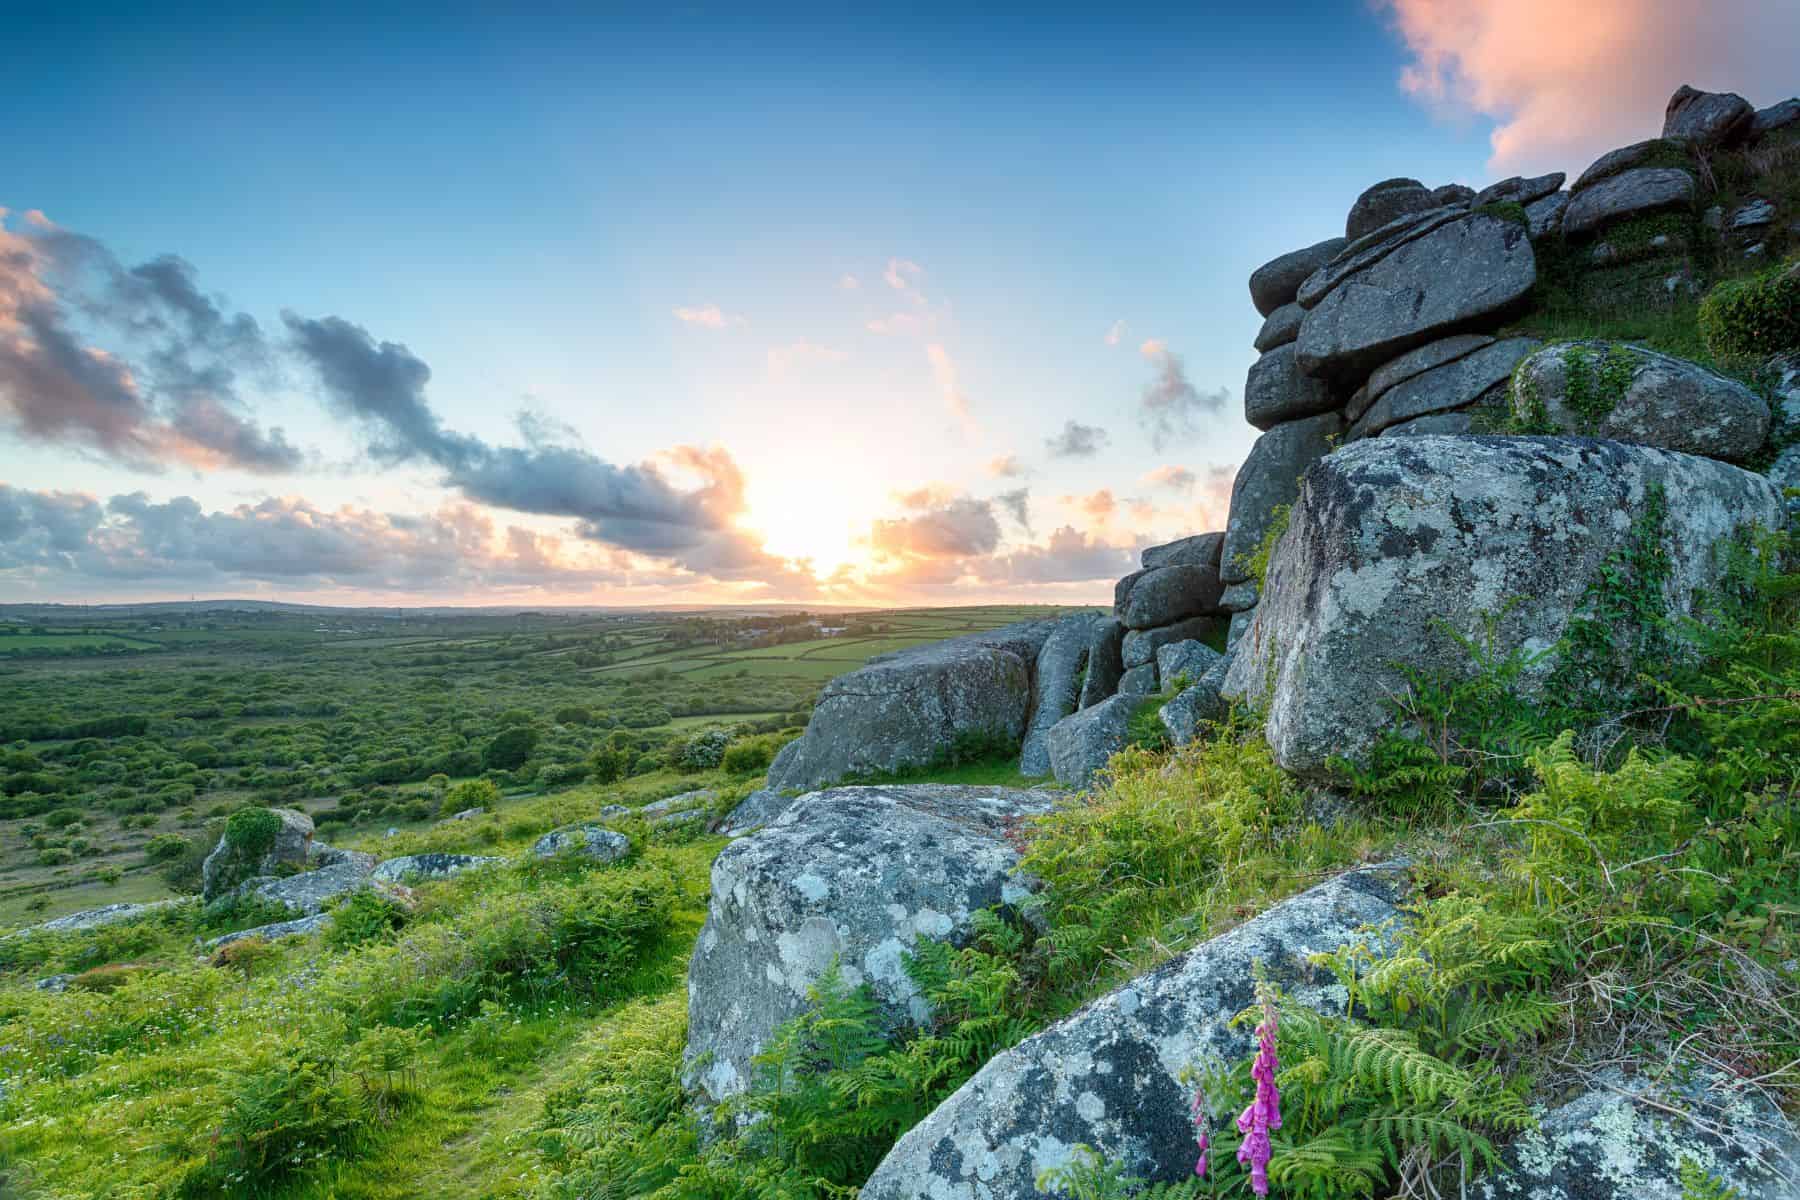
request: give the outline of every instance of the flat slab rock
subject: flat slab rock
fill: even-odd
[[[470,870],[503,863],[504,859],[498,856],[484,856],[447,853],[422,853],[385,860],[375,867],[370,879],[378,882],[395,883],[431,880],[449,877]]]
[[[895,1027],[924,1020],[930,1015],[903,967],[903,956],[920,936],[957,942],[968,934],[975,911],[1025,899],[1030,888],[1015,872],[1018,856],[1007,835],[1017,821],[1049,811],[1057,794],[1049,791],[919,784],[837,788],[802,796],[763,830],[732,843],[713,862],[708,916],[693,953],[688,976],[689,1026],[683,1081],[704,1099],[714,1103],[746,1090],[752,1078],[752,1060],[779,1026],[805,1010],[808,990],[837,961],[847,984],[869,984]]]
[[[859,775],[886,773],[932,763],[963,734],[984,735],[1010,741],[1022,739],[1030,709],[1032,667],[1057,622],[1047,620],[1024,623],[880,656],[859,669],[834,679],[825,686],[803,736],[782,749],[768,772],[767,785],[778,790],[815,788]]]
[[[1543,1114],[1539,1128],[1522,1134],[1502,1152],[1508,1169],[1478,1185],[1472,1195],[1487,1200],[1688,1200],[1679,1176],[1682,1160],[1689,1160],[1717,1184],[1732,1189],[1738,1200],[1791,1200],[1800,1194],[1800,1132],[1769,1099],[1738,1081],[1704,1070],[1685,1083],[1664,1086],[1611,1071],[1599,1077],[1590,1091]]]
[[[8,938],[40,933],[56,933],[81,931],[139,920],[188,901],[180,899],[171,899],[138,904],[114,904],[81,911],[45,921],[5,934]]]
[[[1299,371],[1316,377],[1350,379],[1418,346],[1448,335],[1498,325],[1527,302],[1536,278],[1536,260],[1524,226],[1481,213],[1459,214],[1407,239],[1374,262],[1341,276],[1307,313],[1295,346]]]
[[[1309,966],[1307,956],[1343,945],[1366,928],[1397,920],[1400,870],[1372,868],[1345,875],[1290,898],[1242,925],[1198,946],[995,1057],[896,1144],[860,1191],[864,1200],[1025,1200],[1039,1196],[1034,1181],[1039,1171],[1065,1165],[1083,1144],[1153,1182],[1187,1177],[1193,1157],[1189,1086],[1180,1081],[1184,1070],[1210,1056],[1234,1063],[1253,1050],[1251,1030],[1229,1021],[1254,1001],[1253,964],[1261,963],[1290,998],[1323,1012],[1342,1012],[1348,995],[1328,972]]]
[[[1417,436],[1359,441],[1326,458],[1310,472],[1284,538],[1276,546],[1254,620],[1235,650],[1225,691],[1267,711],[1266,736],[1281,767],[1304,776],[1327,775],[1331,756],[1362,757],[1388,727],[1392,714],[1378,699],[1405,690],[1404,668],[1455,674],[1471,670],[1470,657],[1441,626],[1469,639],[1485,639],[1491,617],[1497,654],[1545,652],[1521,681],[1529,691],[1558,664],[1554,650],[1608,557],[1628,545],[1651,486],[1662,487],[1668,507],[1661,544],[1670,568],[1661,603],[1669,616],[1691,613],[1696,593],[1718,582],[1717,543],[1752,524],[1775,529],[1786,520],[1780,498],[1768,479],[1716,461],[1648,447],[1576,437]]]

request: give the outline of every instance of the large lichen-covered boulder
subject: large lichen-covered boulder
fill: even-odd
[[[1535,257],[1524,225],[1476,211],[1434,224],[1420,236],[1407,236],[1379,258],[1339,279],[1305,315],[1296,345],[1298,369],[1309,375],[1352,380],[1408,350],[1448,335],[1496,326],[1525,306],[1537,277]]]
[[[372,882],[405,884],[443,879],[468,871],[498,865],[505,861],[503,857],[432,852],[385,859],[372,870],[371,877]]]
[[[376,865],[371,855],[347,856],[329,865],[287,876],[275,877],[254,877],[239,885],[239,895],[266,903],[282,905],[295,912],[308,915],[319,913],[329,902],[372,886],[371,878]]]
[[[1594,234],[1623,220],[1670,211],[1692,211],[1697,195],[1695,177],[1686,170],[1670,167],[1639,167],[1607,177],[1573,194],[1563,214],[1561,227],[1565,236],[1576,237]]]
[[[307,866],[313,852],[314,825],[309,815],[295,809],[244,808],[229,816],[219,841],[202,865],[202,896],[209,901],[231,890],[247,878],[271,874],[283,867],[300,868]]]
[[[1282,255],[1266,263],[1250,275],[1249,286],[1252,301],[1260,315],[1267,317],[1277,309],[1294,301],[1297,290],[1303,281],[1334,258],[1346,246],[1346,238],[1333,238]]]
[[[1020,770],[1023,775],[1034,777],[1048,774],[1051,770],[1046,738],[1051,727],[1078,708],[1091,639],[1096,627],[1104,619],[1098,613],[1075,613],[1059,621],[1037,656],[1034,674],[1034,694],[1020,755]]]
[[[1258,429],[1267,430],[1280,423],[1327,412],[1339,405],[1326,381],[1301,374],[1297,367],[1295,346],[1287,343],[1263,355],[1249,368],[1245,386],[1245,420]]]
[[[1216,612],[1222,588],[1217,568],[1212,565],[1179,564],[1154,568],[1144,573],[1131,590],[1125,604],[1116,615],[1129,630],[1149,629]]]
[[[1309,955],[1334,949],[1398,918],[1399,872],[1373,867],[1336,878],[1282,902],[1239,927],[1205,942],[997,1056],[897,1142],[861,1190],[862,1200],[938,1200],[945,1197],[1021,1200],[1039,1197],[1034,1181],[1039,1172],[1071,1163],[1081,1144],[1151,1181],[1171,1181],[1192,1175],[1193,1135],[1189,1106],[1193,1090],[1183,1073],[1211,1058],[1233,1064],[1254,1048],[1250,1027],[1230,1023],[1254,999],[1254,971],[1260,966],[1291,1000],[1329,1014],[1343,1011],[1349,997],[1329,972],[1310,966]]]
[[[1591,1089],[1542,1115],[1539,1127],[1520,1134],[1502,1153],[1507,1168],[1478,1185],[1473,1193],[1480,1200],[1690,1200],[1697,1195],[1735,1196],[1738,1200],[1789,1200],[1800,1195],[1800,1135],[1790,1120],[1753,1084],[1703,1069],[1684,1080],[1663,1084],[1610,1069],[1597,1076]],[[1716,1188],[1717,1192],[1697,1192],[1684,1186],[1684,1171]]]
[[[1764,399],[1745,385],[1687,360],[1623,343],[1584,341],[1551,346],[1528,357],[1513,376],[1510,397],[1515,417],[1527,424],[1739,462],[1758,453],[1770,433],[1771,409]]]
[[[1555,649],[1572,619],[1591,604],[1590,585],[1630,547],[1653,541],[1667,567],[1656,593],[1662,610],[1671,616],[1691,613],[1697,593],[1718,582],[1720,542],[1751,526],[1779,527],[1785,519],[1779,497],[1768,479],[1713,460],[1623,443],[1571,437],[1417,437],[1360,441],[1323,460],[1309,472],[1286,533],[1276,547],[1254,621],[1235,651],[1225,692],[1267,710],[1267,738],[1280,765],[1301,775],[1327,776],[1332,756],[1362,757],[1392,722],[1384,699],[1407,688],[1406,669],[1452,675],[1473,671],[1470,656],[1451,634],[1479,642],[1491,637],[1495,653],[1540,654],[1521,682],[1529,691],[1559,665]],[[1649,523],[1658,490],[1664,501],[1660,521]]]
[[[837,788],[800,797],[772,824],[729,845],[713,862],[708,915],[692,956],[688,977],[689,1025],[683,1080],[704,1099],[715,1103],[746,1090],[753,1081],[752,1060],[779,1027],[806,1010],[808,991],[835,962],[849,986],[869,985],[894,1027],[926,1020],[929,1008],[904,970],[903,959],[919,937],[956,942],[967,936],[977,910],[1021,901],[1030,893],[1008,834],[1018,821],[1050,810],[1054,792],[924,784]]]
[[[1154,664],[1146,664],[1133,671],[1148,671],[1152,682],[1148,688],[1124,684],[1119,694],[1065,718],[1049,731],[1048,747],[1054,774],[1058,782],[1071,787],[1084,788],[1090,785],[1094,777],[1125,743],[1131,718],[1142,699],[1154,686]]]
[[[803,736],[782,749],[771,766],[767,785],[778,790],[814,788],[858,775],[887,773],[938,762],[963,736],[1018,743],[1023,736],[1030,708],[1032,668],[1057,622],[1047,620],[1024,623],[885,655],[826,684]]]
[[[1220,565],[1220,579],[1227,584],[1244,582],[1251,577],[1246,563],[1260,545],[1276,507],[1291,503],[1298,493],[1300,477],[1313,462],[1330,451],[1333,442],[1345,429],[1341,416],[1331,413],[1280,425],[1259,437],[1234,479],[1229,515]]]
[[[531,848],[532,856],[538,858],[553,858],[564,854],[588,858],[602,865],[624,860],[631,852],[631,841],[627,835],[595,823],[585,823],[550,831],[539,838]]]

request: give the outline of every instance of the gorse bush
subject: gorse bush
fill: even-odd
[[[258,860],[272,850],[282,825],[280,816],[267,808],[246,808],[231,814],[225,824],[224,835],[226,843],[236,857],[246,861]]]
[[[1772,268],[1751,277],[1724,281],[1715,286],[1700,304],[1698,325],[1709,349],[1719,357],[1765,355],[1785,350],[1800,349],[1800,260]]]

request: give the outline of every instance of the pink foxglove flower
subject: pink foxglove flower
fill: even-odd
[[[1209,1131],[1210,1119],[1205,1107],[1203,1092],[1197,1089],[1193,1099],[1191,1109],[1197,1145],[1199,1152],[1194,1170],[1196,1176],[1203,1178],[1207,1175],[1209,1164],[1210,1140]]]
[[[1280,1096],[1275,1079],[1279,1066],[1276,1045],[1277,1017],[1273,996],[1266,988],[1258,987],[1264,1019],[1256,1028],[1258,1051],[1251,1071],[1257,1087],[1255,1098],[1237,1119],[1237,1128],[1244,1137],[1237,1152],[1238,1162],[1250,1169],[1252,1191],[1258,1196],[1268,1196],[1269,1186],[1267,1167],[1273,1153],[1269,1133],[1281,1127]]]

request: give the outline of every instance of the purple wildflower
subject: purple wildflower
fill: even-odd
[[[1191,1108],[1197,1146],[1199,1153],[1194,1170],[1197,1177],[1205,1178],[1209,1167],[1210,1138],[1209,1133],[1210,1119],[1205,1107],[1202,1090],[1197,1090],[1194,1096]]]
[[[1238,1162],[1250,1169],[1252,1191],[1258,1196],[1268,1196],[1269,1188],[1267,1167],[1273,1153],[1269,1133],[1281,1127],[1280,1096],[1275,1079],[1279,1067],[1276,1045],[1277,1016],[1272,993],[1259,985],[1259,996],[1263,1010],[1263,1020],[1256,1028],[1259,1049],[1251,1072],[1256,1084],[1256,1097],[1237,1119],[1237,1128],[1244,1137],[1237,1152]]]

